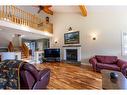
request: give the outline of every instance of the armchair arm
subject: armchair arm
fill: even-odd
[[[33,87],[32,89],[46,89],[47,87],[46,83],[43,82],[45,81],[37,81]]]
[[[96,71],[96,67],[97,61],[95,57],[93,57],[89,59],[89,63],[92,64],[94,70]]]
[[[127,67],[127,61],[124,61],[119,59],[117,63],[117,64],[120,68],[120,69],[124,76],[125,75],[126,77],[127,69],[126,71]]]
[[[50,71],[51,73],[50,69],[46,68],[44,69],[39,71],[38,80],[33,87],[33,89],[46,89],[50,79]]]
[[[40,79],[46,75],[46,74],[50,74],[51,70],[48,68],[46,68],[42,70],[37,71],[40,72],[38,74],[38,78],[39,76],[38,80],[42,80]]]

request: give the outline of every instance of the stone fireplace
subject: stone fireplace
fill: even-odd
[[[64,59],[63,57],[64,61],[77,62],[81,62],[81,45],[70,45],[66,46],[63,46],[64,55]]]

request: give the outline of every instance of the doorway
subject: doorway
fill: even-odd
[[[26,41],[24,42],[29,49],[30,50],[30,54],[33,58],[34,57],[35,47],[35,41]]]

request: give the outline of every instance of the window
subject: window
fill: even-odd
[[[122,35],[122,54],[123,56],[127,56],[127,32],[123,32]]]

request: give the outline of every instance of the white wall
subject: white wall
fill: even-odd
[[[13,35],[9,34],[7,36],[6,31],[1,30],[0,33],[0,47],[7,47],[10,41],[12,41],[12,36]]]
[[[81,53],[82,58],[82,62],[87,62],[90,57],[98,54],[111,55],[116,55],[121,57],[121,32],[126,32],[127,30],[127,7],[109,6],[98,6],[100,7],[94,6],[88,6],[87,8],[88,12],[88,16],[86,17],[81,16],[79,13],[55,13],[53,17],[54,35],[52,39],[51,40],[51,47],[58,47],[62,48],[62,47],[64,44],[64,34],[70,26],[75,30],[79,30],[80,32],[80,43],[82,46],[82,55]],[[97,35],[97,40],[92,40],[91,37],[91,33],[96,33]],[[54,45],[54,40],[57,39],[59,43],[55,44]],[[127,58],[126,56],[125,58]]]
[[[13,38],[12,37],[12,42],[15,48],[16,47],[20,47],[22,44],[22,37],[16,34],[15,34]]]

